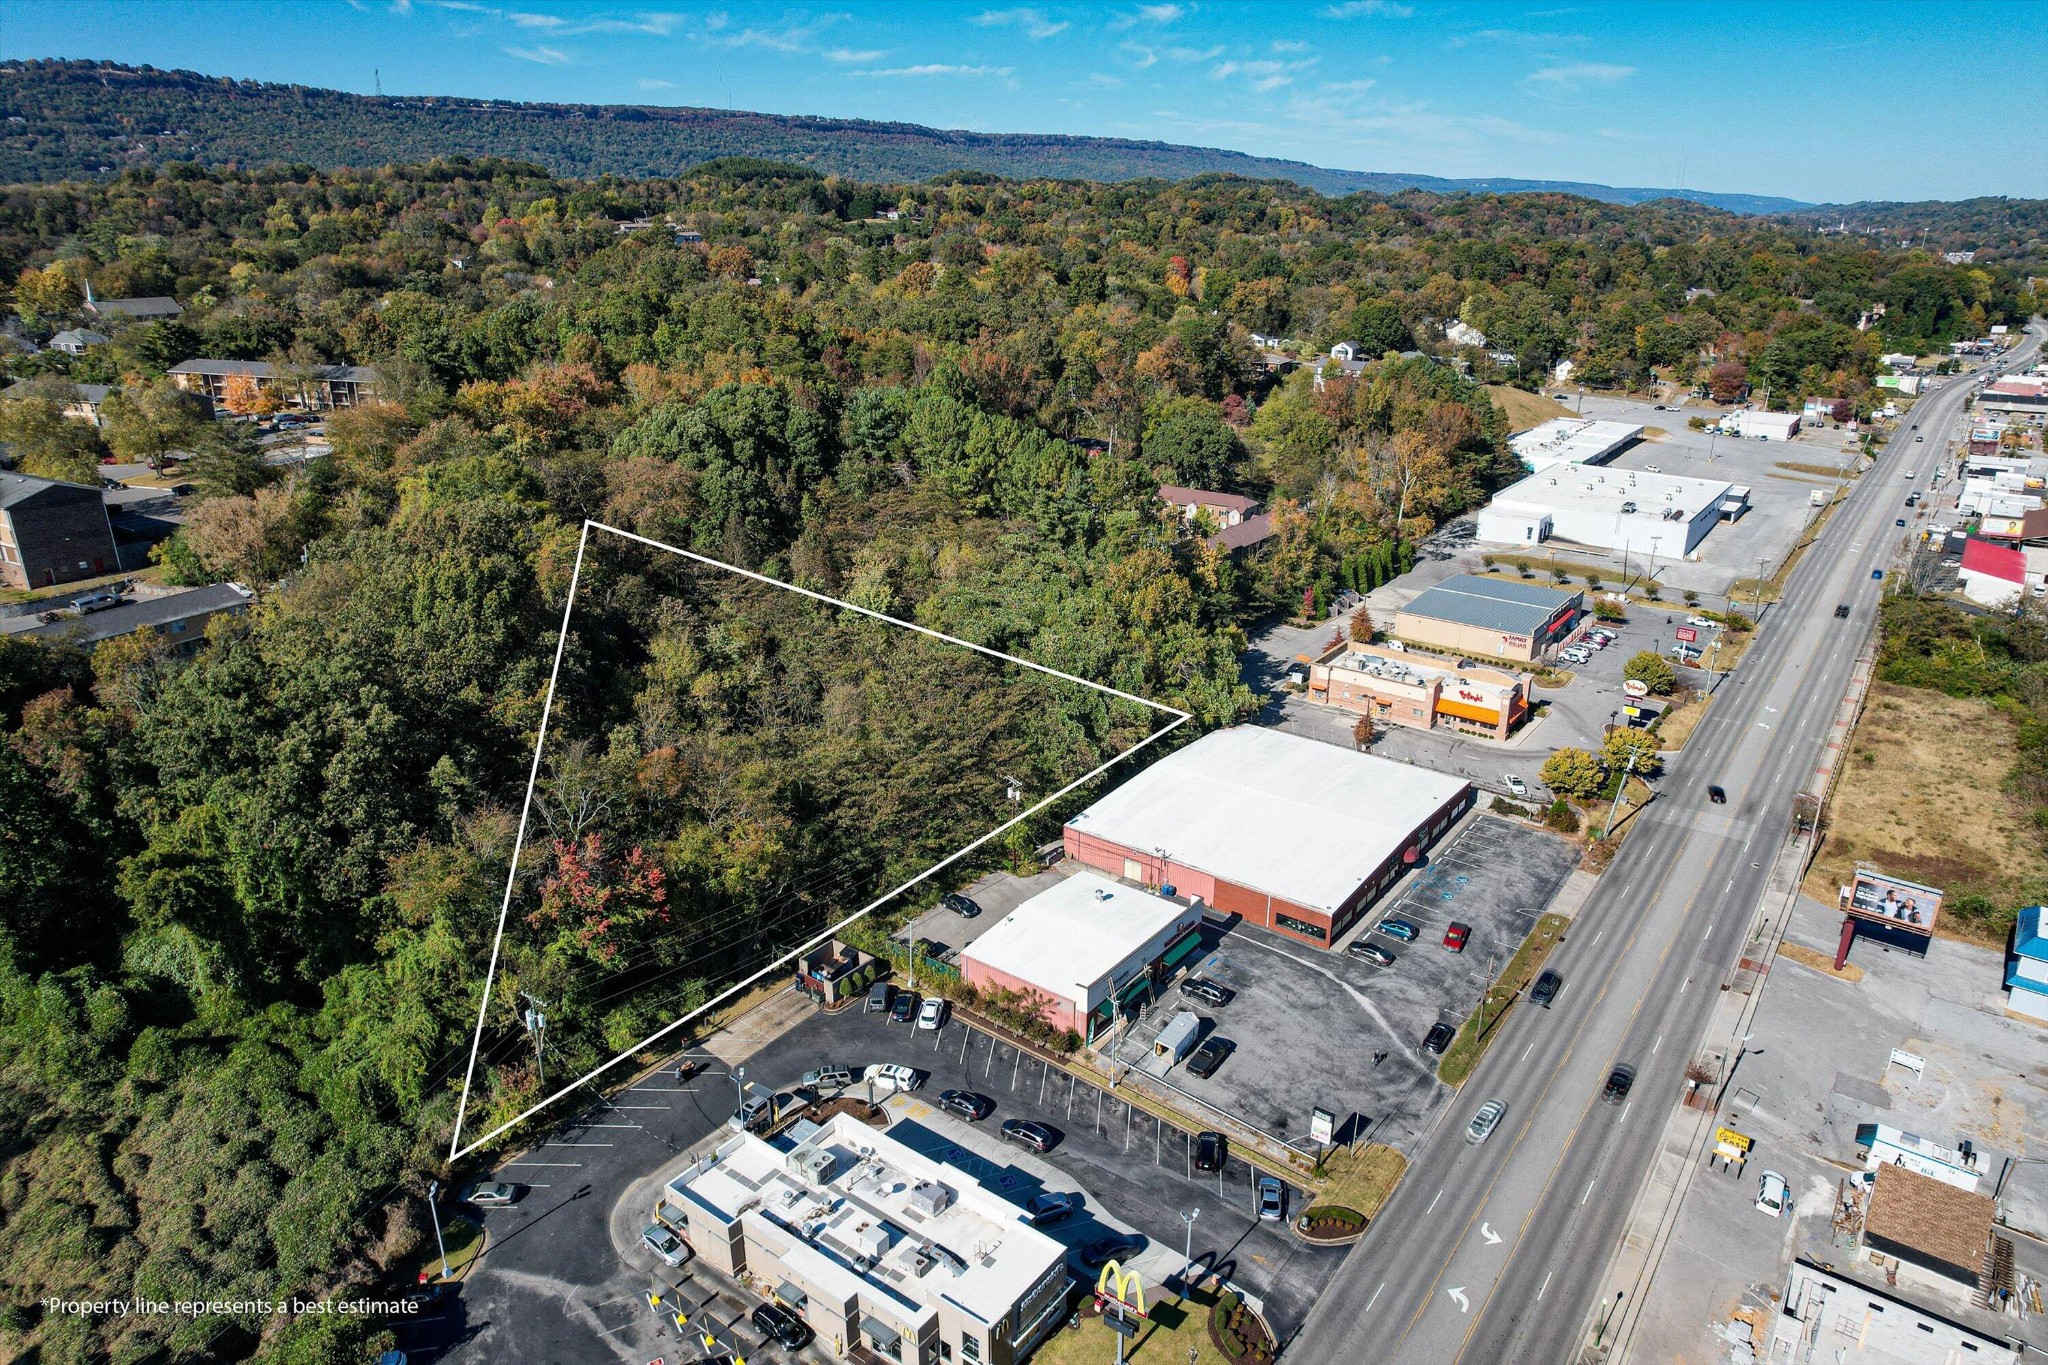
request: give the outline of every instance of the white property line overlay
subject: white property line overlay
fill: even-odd
[[[900,894],[937,873],[1191,720],[1192,713],[904,620],[586,518],[583,527],[547,689],[546,698],[472,1044],[448,1159],[459,1160],[563,1097],[812,950]],[[468,1144],[462,1146],[462,1129],[501,952],[503,933],[517,881],[519,863],[552,712],[552,704],[591,529],[599,530],[769,586],[799,595],[1174,716],[1168,724],[824,930],[805,943],[537,1102]]]

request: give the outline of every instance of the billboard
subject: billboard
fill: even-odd
[[[1931,935],[1944,893],[1940,890],[1858,867],[1850,885],[1841,890],[1841,909],[1852,915]]]

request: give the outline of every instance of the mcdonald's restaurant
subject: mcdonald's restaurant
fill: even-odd
[[[820,1124],[801,1124],[774,1143],[749,1133],[735,1134],[663,1185],[654,1216],[684,1239],[704,1264],[782,1305],[809,1325],[821,1352],[868,1365],[1018,1365],[1066,1319],[1071,1287],[1062,1244],[1023,1221],[1021,1205],[846,1114]]]

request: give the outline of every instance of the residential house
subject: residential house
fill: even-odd
[[[1219,528],[1236,526],[1258,510],[1258,500],[1246,496],[1179,486],[1166,485],[1160,488],[1159,495],[1162,501],[1179,510],[1184,520],[1192,522],[1200,511],[1208,511]]]
[[[173,297],[155,296],[119,299],[94,299],[88,286],[88,295],[83,310],[99,318],[111,320],[136,321],[170,320],[180,317],[184,310]]]
[[[1356,379],[1375,358],[1364,355],[1362,347],[1354,341],[1342,341],[1331,347],[1328,360],[1316,368],[1314,379],[1315,388],[1319,391],[1324,388],[1327,376],[1333,368],[1340,377]]]
[[[1484,348],[1488,343],[1484,333],[1462,321],[1454,319],[1445,326],[1444,333],[1445,339],[1449,344],[1462,347]]]
[[[49,343],[49,348],[75,357],[83,355],[91,347],[108,343],[111,339],[104,334],[84,329],[68,329],[53,336]]]
[[[25,589],[83,580],[118,571],[119,564],[112,529],[99,488],[14,473],[0,473],[0,584]]]
[[[268,362],[212,359],[190,359],[172,367],[167,373],[179,388],[201,393],[218,404],[228,398],[230,382],[245,376],[253,380],[259,389],[270,390],[278,388],[277,368]],[[315,409],[340,409],[358,406],[377,397],[378,375],[373,367],[342,365],[309,366],[304,397],[308,406]],[[298,392],[281,392],[279,396],[289,403],[299,400]]]
[[[1252,549],[1270,539],[1274,533],[1270,514],[1261,512],[1249,516],[1208,538],[1205,544],[1231,555]]]

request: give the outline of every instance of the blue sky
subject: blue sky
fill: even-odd
[[[12,0],[0,31],[0,57],[90,57],[369,92],[380,72],[385,93],[734,107],[780,113],[894,119],[950,128],[1138,137],[1229,148],[1350,169],[1559,179],[1775,194],[1810,200],[1956,198],[1987,193],[2048,198],[2048,150],[2041,83],[2017,57],[2048,50],[2048,6],[2037,4],[1432,4],[1425,0],[1308,0],[1304,3],[946,4],[598,4],[521,0]]]

